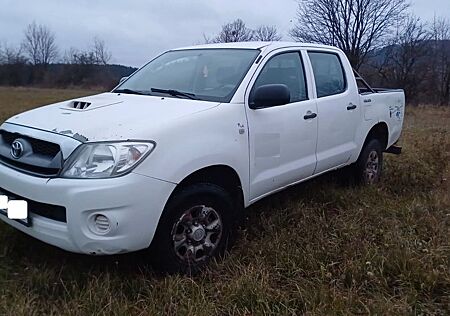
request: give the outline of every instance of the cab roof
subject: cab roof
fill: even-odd
[[[261,49],[266,48],[272,50],[280,48],[292,47],[313,48],[320,48],[331,49],[335,50],[338,48],[331,46],[318,44],[295,42],[288,42],[278,41],[270,42],[252,41],[250,42],[240,42],[224,43],[220,43],[204,44],[173,49],[174,50],[202,49],[219,49],[223,48],[232,49]]]

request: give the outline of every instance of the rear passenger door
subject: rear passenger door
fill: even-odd
[[[306,74],[303,61],[306,55],[302,56],[301,52],[289,50],[273,52],[264,58],[260,67],[251,81],[246,94],[246,107],[249,130],[250,158],[250,177],[251,199],[255,199],[276,190],[305,178],[312,176],[316,163],[317,119],[315,115],[317,111],[315,101],[310,96],[312,90],[308,91]],[[252,101],[252,95],[257,88],[268,84],[283,84],[287,86],[290,92],[290,102],[284,105],[257,109],[252,109],[248,106]]]
[[[317,165],[315,173],[319,173],[347,163],[357,147],[355,139],[358,126],[361,120],[358,94],[349,89],[349,84],[353,79],[352,74],[345,73],[343,61],[348,63],[346,59],[338,53],[317,50],[309,50],[308,54],[314,77],[315,88],[315,92],[317,99],[318,122]],[[351,69],[349,64],[345,66]]]

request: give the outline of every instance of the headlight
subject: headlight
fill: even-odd
[[[64,166],[61,176],[67,178],[106,178],[119,176],[130,171],[154,149],[155,144],[150,142],[106,142],[104,143],[89,143],[81,145],[71,156]]]

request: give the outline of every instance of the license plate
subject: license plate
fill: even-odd
[[[9,219],[14,220],[28,227],[32,225],[29,216],[28,209],[28,205],[27,201],[15,199],[6,195],[4,195],[0,191],[0,214],[8,217]]]

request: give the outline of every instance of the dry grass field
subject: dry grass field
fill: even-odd
[[[67,253],[32,239],[0,222],[0,315],[88,315],[92,314],[181,315],[258,315],[263,314],[286,315],[374,314],[383,315],[448,315],[450,311],[450,193],[448,164],[450,156],[450,109],[430,107],[408,108],[402,141],[404,153],[400,156],[386,155],[383,181],[376,187],[368,188],[354,187],[341,181],[339,172],[323,176],[263,200],[249,209],[235,247],[222,261],[212,264],[211,269],[194,278],[158,275],[146,264],[144,256],[139,253],[110,257],[89,257]],[[39,105],[94,92],[86,91],[0,88],[0,122],[16,113]]]

